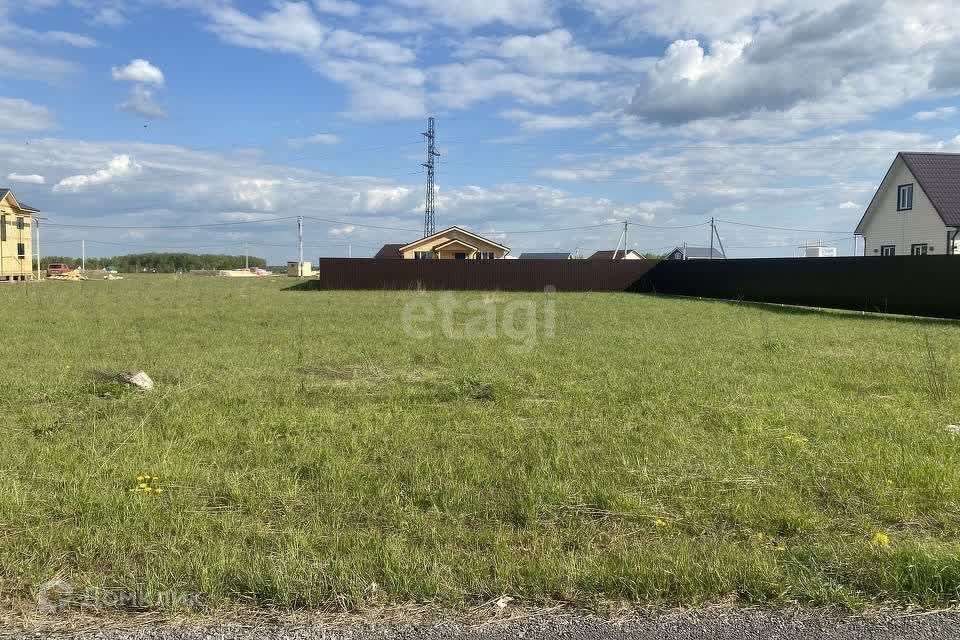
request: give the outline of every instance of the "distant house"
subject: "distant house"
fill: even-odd
[[[400,252],[400,248],[405,245],[401,244],[385,244],[373,257],[376,259],[402,259],[402,255]]]
[[[608,250],[598,251],[591,255],[589,259],[592,260],[610,260],[615,259],[638,260],[643,259],[643,256],[634,250]],[[614,259],[614,253],[616,256]]]
[[[376,253],[375,258],[418,259],[455,259],[459,260],[488,259],[503,259],[511,252],[509,248],[467,230],[454,226],[404,245],[392,244],[385,245]]]
[[[39,210],[17,200],[11,190],[0,187],[0,282],[23,281],[31,279],[33,275],[33,260],[34,254],[32,228]]]
[[[525,252],[520,255],[518,259],[525,260],[529,259],[546,260],[568,260],[573,258],[572,254],[568,252]]]
[[[864,237],[864,256],[878,256],[944,254],[959,254],[958,237],[960,230],[960,154],[898,152],[854,233]]]
[[[725,255],[722,251],[716,248],[706,247],[681,246],[676,248],[664,257],[668,260],[691,260],[714,259],[724,259]]]

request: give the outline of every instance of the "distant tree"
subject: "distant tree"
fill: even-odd
[[[109,257],[91,257],[86,260],[87,269],[94,270],[115,267],[120,271],[129,273],[155,269],[161,273],[172,273],[199,269],[212,270],[225,270],[243,268],[246,263],[246,257],[214,254],[166,253],[143,253]],[[53,256],[45,256],[42,260],[43,268],[52,263],[64,263],[74,268],[80,267],[81,260],[75,257]],[[266,267],[266,260],[251,256],[248,261],[251,267]]]

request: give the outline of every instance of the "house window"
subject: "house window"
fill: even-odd
[[[435,255],[432,251],[415,251],[414,254],[415,259],[421,260],[428,259],[434,259]]]
[[[925,243],[920,243],[916,244],[911,244],[911,255],[917,256],[918,255],[927,255],[928,251],[928,245]]]
[[[22,217],[17,217],[16,220],[16,226],[18,230],[23,230],[24,228],[24,218]]]
[[[7,241],[7,222],[6,215],[2,215],[0,218],[0,241]]]
[[[467,254],[463,252],[456,252],[454,256],[456,260],[464,260],[467,258]]]
[[[26,254],[25,249],[25,244],[23,243],[18,243],[17,246],[17,252],[18,258],[22,259],[25,258]]]
[[[913,184],[906,184],[898,186],[897,198],[898,196],[897,209],[899,211],[906,211],[912,209],[913,201]]]
[[[896,249],[895,245],[884,245],[880,247],[880,252],[881,256],[896,256]]]
[[[494,259],[494,252],[478,252],[475,257],[475,259],[482,260],[490,260]]]

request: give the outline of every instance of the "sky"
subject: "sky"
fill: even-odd
[[[43,212],[42,251],[49,255],[79,255],[83,239],[89,256],[151,251],[250,253],[277,264],[296,258],[296,215],[304,215],[305,256],[370,256],[385,242],[409,242],[422,236],[426,118],[437,118],[437,229],[460,224],[511,247],[513,256],[526,251],[591,251],[616,247],[624,221],[630,221],[630,248],[660,253],[682,244],[709,245],[711,217],[729,257],[793,256],[804,242],[822,242],[844,254],[855,252],[854,228],[898,150],[960,151],[960,5],[951,0],[444,0],[275,0],[0,0],[0,185]]]

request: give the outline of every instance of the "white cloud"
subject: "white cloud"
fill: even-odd
[[[46,181],[44,176],[35,174],[29,174],[25,175],[16,173],[11,173],[7,175],[8,182],[17,183],[39,185],[43,185]]]
[[[21,77],[28,72],[33,77],[48,80],[55,80],[72,73],[77,72],[78,66],[66,60],[15,50],[0,44],[0,76],[6,76]]]
[[[162,70],[152,64],[148,61],[143,59],[135,59],[127,65],[123,67],[113,67],[111,72],[114,80],[132,82],[147,85],[162,87],[166,81]]]
[[[300,138],[295,138],[288,140],[288,144],[295,148],[300,148],[309,145],[335,145],[341,143],[341,141],[338,135],[326,133],[321,133]]]
[[[53,188],[54,192],[65,191],[79,191],[91,186],[106,184],[118,179],[142,173],[142,166],[134,161],[129,155],[115,155],[108,163],[106,167],[89,174],[74,175],[60,180]]]
[[[362,7],[358,4],[349,0],[313,0],[314,6],[318,12],[343,17],[353,17],[359,15],[362,11]]]
[[[861,205],[860,205],[855,202],[851,201],[847,201],[838,206],[841,209],[847,209],[860,210],[862,209]]]
[[[533,113],[523,110],[513,109],[505,111],[499,114],[503,117],[520,123],[522,128],[528,131],[548,131],[587,128],[610,122],[612,118],[611,114],[601,113],[570,115],[558,115],[539,113]]]
[[[638,85],[630,111],[646,122],[673,126],[713,119],[733,121],[761,119],[794,131],[861,120],[878,111],[897,107],[910,100],[933,96],[934,73],[944,56],[955,49],[960,33],[960,14],[940,0],[925,0],[914,2],[851,0],[843,2],[805,0],[796,3],[762,0],[745,0],[731,3],[730,16],[714,24],[704,23],[687,0],[679,0],[664,11],[673,18],[686,18],[647,28],[686,31],[685,25],[699,25],[711,38],[676,40]],[[597,0],[615,15],[635,15],[622,2]],[[648,1],[635,3],[637,12],[651,10]],[[722,12],[700,11],[711,17]],[[940,79],[944,90],[950,82]]]
[[[26,100],[13,98],[0,98],[0,131],[6,132],[19,131],[38,131],[54,127],[54,118],[50,111],[45,107],[34,104]]]
[[[137,84],[132,87],[130,96],[128,100],[118,106],[119,109],[142,116],[146,118],[157,119],[164,119],[168,117],[166,110],[156,102],[152,90],[145,86]]]
[[[430,18],[455,29],[467,30],[477,27],[497,23],[516,28],[531,28],[551,26],[555,22],[553,2],[547,0],[393,0],[396,5],[426,13]]]
[[[331,228],[329,232],[331,235],[338,236],[349,235],[353,233],[356,229],[355,225],[344,225],[337,227]]]
[[[943,107],[928,111],[923,111],[915,113],[912,117],[912,119],[920,121],[945,120],[953,118],[958,112],[957,107],[949,106],[947,107]]]
[[[507,38],[494,48],[492,52],[499,57],[513,61],[524,70],[540,73],[589,74],[610,73],[622,71],[638,71],[648,67],[650,60],[622,58],[603,53],[592,51],[574,42],[572,34],[564,29],[556,29],[536,36],[519,35]]]
[[[319,20],[314,10],[306,3],[278,1],[271,10],[256,17],[225,4],[204,6],[210,22],[209,28],[225,41],[238,46],[289,53],[300,56],[316,70],[329,78],[346,86],[350,92],[350,115],[356,118],[404,118],[424,115],[423,73],[410,65],[417,59],[412,50],[389,40],[338,28],[333,28]]]

